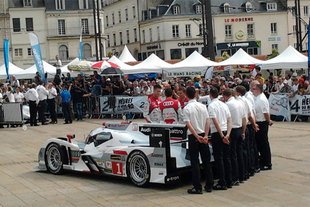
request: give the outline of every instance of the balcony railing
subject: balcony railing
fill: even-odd
[[[74,28],[66,27],[64,28],[56,28],[48,29],[48,37],[58,37],[75,36],[80,36],[82,31],[82,35],[94,35],[94,27],[88,27],[88,29],[85,29],[81,31],[81,28]]]

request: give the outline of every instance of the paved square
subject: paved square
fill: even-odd
[[[214,192],[210,194],[196,195],[190,195],[186,193],[187,188],[191,187],[189,183],[173,187],[168,187],[155,185],[148,188],[139,188],[134,186],[126,180],[107,177],[100,177],[68,172],[61,176],[57,176],[42,172],[35,172],[33,169],[36,164],[38,150],[43,142],[48,138],[54,136],[64,136],[68,133],[75,133],[78,140],[83,138],[92,129],[100,126],[103,120],[89,120],[82,122],[75,122],[71,125],[49,125],[29,128],[25,132],[20,128],[0,129],[0,206],[111,206],[115,207],[120,206],[153,206],[186,207],[195,206],[214,207],[227,206],[232,207],[249,206],[254,207],[258,206],[265,207],[289,206],[300,207],[309,206],[310,200],[310,123],[276,123],[270,129],[270,139],[273,157],[273,170],[260,173],[243,184],[227,191]]]

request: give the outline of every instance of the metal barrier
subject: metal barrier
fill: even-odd
[[[23,117],[22,104],[20,103],[2,103],[4,104],[0,105],[0,123],[3,124],[23,124]]]

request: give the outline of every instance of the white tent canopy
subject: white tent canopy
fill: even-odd
[[[119,55],[119,60],[125,63],[128,62],[133,62],[137,61],[132,55],[126,45],[125,46],[120,56]]]
[[[271,59],[264,62],[261,66],[262,69],[299,69],[304,68],[304,69],[308,68],[308,57],[300,53],[294,48],[291,46],[290,46],[285,50],[282,53],[276,57]]]
[[[68,66],[73,65],[78,65],[79,61],[79,58],[76,58],[72,60],[72,61],[65,65],[61,67],[61,72],[64,73],[70,72],[68,68]]]
[[[251,65],[262,64],[265,62],[261,60],[259,60],[253,57],[248,54],[241,48],[235,53],[235,54],[226,60],[218,63],[218,66],[222,66],[237,65]]]
[[[30,79],[34,78],[35,75],[37,71],[36,65],[34,63],[34,65],[16,74],[16,77],[20,79]],[[47,73],[49,75],[55,75],[56,73],[56,67],[55,67],[44,61],[43,60],[44,73]]]
[[[175,64],[171,65],[171,67],[164,71],[167,72],[177,72],[196,71],[202,71],[207,69],[207,67],[212,66],[216,66],[219,64],[204,57],[199,53],[196,51],[195,50],[192,54],[185,59]]]
[[[123,69],[124,74],[130,74],[147,73],[162,73],[163,68],[164,69],[171,68],[172,65],[164,61],[154,54],[151,54],[147,59],[140,63],[134,66],[133,65],[131,69]]]
[[[11,75],[15,75],[24,71],[24,70],[13,64],[14,63],[9,62],[9,74]],[[6,79],[7,77],[5,66],[4,64],[0,66],[0,79]]]
[[[120,67],[120,69],[124,69],[127,70],[132,68],[134,66],[129,65],[125,63],[115,56],[113,56],[107,61],[110,62],[114,63]]]

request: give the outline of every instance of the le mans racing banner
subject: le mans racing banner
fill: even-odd
[[[35,63],[37,70],[38,71],[40,75],[42,80],[45,81],[45,77],[43,64],[41,52],[39,40],[36,34],[32,33],[29,33],[29,38],[33,53]]]
[[[141,113],[145,114],[145,115],[149,113],[149,106],[148,97],[146,96],[101,96],[100,99],[100,110],[101,114],[115,114],[136,113]]]
[[[295,96],[289,99],[290,103],[290,110],[291,114],[296,115],[303,115],[310,116],[310,95],[302,95],[304,96],[299,95],[295,95]]]
[[[4,59],[4,62],[7,76],[7,80],[11,79],[10,78],[9,73],[9,41],[6,37],[3,42]]]
[[[292,120],[291,119],[289,100],[288,96],[284,94],[270,94],[269,99],[270,110],[270,114],[277,116],[282,116],[288,121]]]

